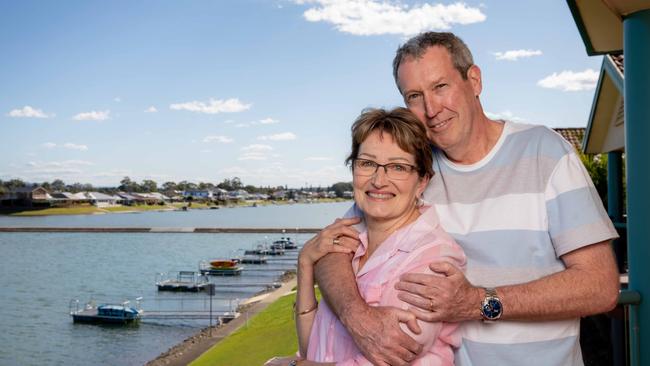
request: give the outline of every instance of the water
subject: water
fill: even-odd
[[[256,207],[225,208],[214,210],[206,209],[185,211],[124,213],[118,214],[56,216],[18,217],[0,216],[0,227],[137,227],[243,227],[258,228],[262,227],[291,228],[301,227],[306,228],[323,227],[331,223],[333,219],[342,215],[351,206],[351,202],[341,202],[328,204],[310,204],[272,205]]]
[[[136,326],[105,326],[73,324],[68,312],[70,299],[77,298],[83,303],[91,297],[99,301],[117,302],[142,296],[144,310],[182,306],[186,309],[207,305],[203,294],[182,294],[158,293],[154,284],[156,273],[183,270],[196,270],[199,261],[214,258],[230,257],[236,249],[253,247],[257,242],[275,238],[270,234],[132,234],[110,233],[0,233],[0,309],[0,365],[80,365],[95,364],[118,365],[141,365],[206,326],[209,320],[181,321],[146,320]],[[72,216],[21,218],[17,221],[7,217],[0,217],[0,226],[127,226],[150,227],[323,227],[344,213],[350,203],[339,203],[177,212],[90,216]],[[262,288],[245,288],[218,292],[213,304],[214,310],[227,310],[230,300],[247,298]],[[213,278],[212,282],[273,282],[280,272],[244,272],[240,278]],[[312,234],[299,234],[291,236],[302,244]],[[268,267],[279,268],[283,264],[269,264]]]

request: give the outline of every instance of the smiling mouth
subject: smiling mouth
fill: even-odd
[[[443,121],[429,126],[432,129],[440,129],[446,126],[452,118],[449,118]]]
[[[367,192],[365,193],[370,197],[375,199],[379,199],[384,200],[389,199],[394,197],[394,194],[386,193]]]

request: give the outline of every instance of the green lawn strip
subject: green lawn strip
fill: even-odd
[[[71,215],[88,214],[104,212],[96,207],[92,206],[80,206],[78,207],[71,207],[49,208],[42,209],[28,210],[12,213],[9,215],[14,216],[32,216],[55,215]]]
[[[174,207],[166,205],[134,205],[132,206],[119,206],[105,207],[102,209],[111,212],[146,211],[152,211],[170,209],[174,209]]]
[[[218,343],[190,364],[191,366],[216,365],[261,365],[267,360],[275,356],[286,356],[295,354],[298,348],[297,339],[293,317],[293,304],[295,300],[295,293],[280,298],[249,320],[248,326],[244,326]]]

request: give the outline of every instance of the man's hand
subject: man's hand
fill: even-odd
[[[397,298],[414,306],[412,311],[419,319],[430,322],[456,322],[474,319],[480,319],[479,309],[482,298],[481,289],[471,285],[460,269],[447,262],[435,262],[430,265],[430,269],[436,274],[422,274],[410,273],[402,275],[395,287],[400,291]]]
[[[367,306],[365,312],[350,314],[346,318],[347,328],[355,342],[365,357],[374,365],[409,365],[422,350],[422,346],[413,339],[402,330],[399,323],[405,323],[412,332],[417,334],[421,332],[415,317],[411,312],[391,307],[373,307]]]

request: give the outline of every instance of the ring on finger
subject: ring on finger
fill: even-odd
[[[429,309],[432,313],[434,310],[434,304],[433,299],[430,299]]]
[[[334,237],[332,241],[333,245],[340,245],[340,242],[339,237]]]

